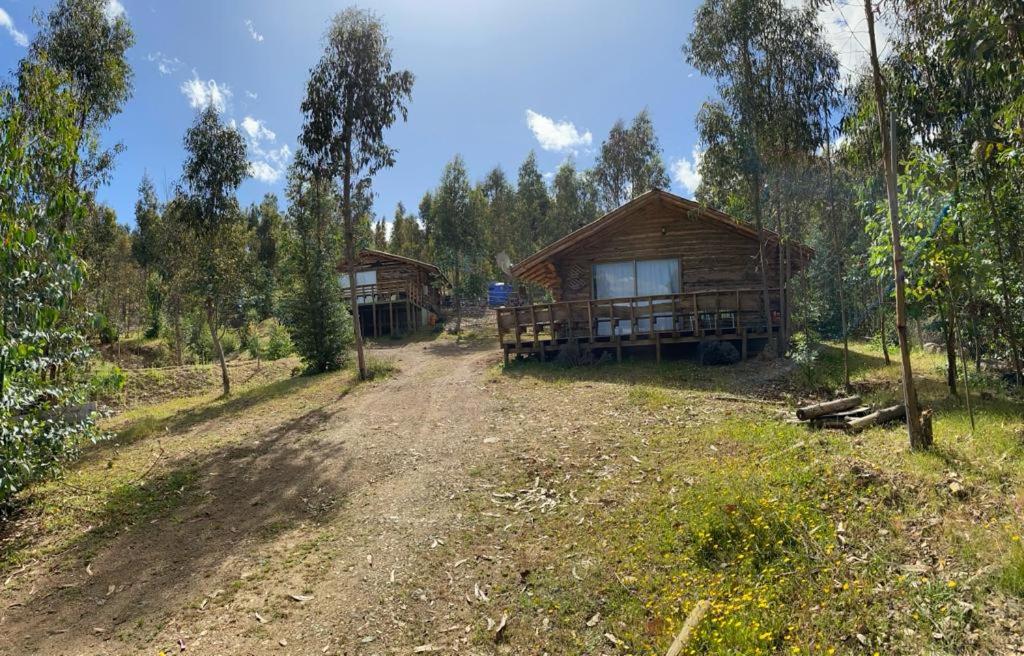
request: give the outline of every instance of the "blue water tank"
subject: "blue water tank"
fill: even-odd
[[[506,305],[512,293],[512,285],[507,283],[491,281],[488,285],[488,306],[491,307]]]

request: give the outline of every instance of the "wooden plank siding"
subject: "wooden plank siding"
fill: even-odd
[[[662,206],[654,205],[645,208],[621,223],[587,239],[564,254],[556,255],[551,263],[550,289],[556,300],[585,300],[593,297],[593,265],[602,262],[677,258],[680,262],[682,294],[712,290],[745,289],[760,287],[762,281],[758,266],[758,249],[757,242],[724,226],[699,219]],[[778,286],[778,251],[773,243],[765,249],[769,286]]]
[[[814,252],[800,244],[790,244],[782,253],[791,258],[788,263],[781,257],[778,236],[770,232],[759,233],[722,213],[657,189],[646,193],[532,255],[512,268],[512,273],[525,282],[543,285],[556,302],[497,310],[499,341],[505,354],[544,354],[572,341],[583,349],[615,348],[618,358],[625,346],[653,346],[660,361],[662,344],[696,342],[711,339],[734,341],[747,356],[748,338],[766,342],[776,336],[785,339],[786,289],[780,289],[780,265],[795,274],[804,268]],[[680,293],[595,300],[594,266],[601,263],[670,259],[679,261]],[[765,322],[763,301],[763,277],[767,277],[770,315]],[[765,273],[760,270],[759,241],[764,240]]]
[[[446,281],[438,269],[433,265],[379,251],[365,250],[358,255],[357,274],[373,270],[376,274],[376,283],[356,286],[356,293],[360,307],[360,321],[364,335],[375,337],[384,335],[405,333],[422,326],[421,314],[422,309],[440,319],[443,290]],[[348,274],[347,263],[340,262],[337,268],[339,274]],[[343,299],[349,300],[352,291],[347,285],[342,288]]]

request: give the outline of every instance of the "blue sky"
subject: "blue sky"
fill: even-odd
[[[691,29],[696,0],[624,2],[608,0],[515,1],[453,0],[377,0],[358,3],[378,13],[389,28],[396,67],[409,69],[416,77],[407,123],[395,125],[387,139],[398,151],[396,166],[374,177],[375,213],[390,220],[398,200],[412,211],[425,191],[436,186],[444,164],[459,152],[476,180],[498,164],[512,177],[531,148],[536,151],[542,171],[552,173],[566,157],[574,157],[580,167],[591,166],[596,151],[616,118],[629,119],[645,107],[650,109],[676,193],[690,196],[696,179],[693,166],[698,143],[693,120],[702,102],[715,92],[713,82],[702,77],[685,62],[680,50]],[[99,199],[115,208],[120,222],[131,225],[138,181],[147,170],[163,199],[173,187],[183,163],[182,136],[194,117],[197,103],[215,101],[246,135],[254,174],[239,191],[242,204],[258,201],[268,191],[283,197],[284,169],[296,145],[302,118],[299,108],[309,69],[319,58],[322,35],[329,18],[351,2],[204,0],[110,0],[109,11],[125,11],[135,32],[136,44],[127,55],[135,71],[135,94],[106,130],[105,143],[123,142],[125,150],[117,159],[112,182],[99,191]],[[6,76],[26,51],[21,43],[35,35],[32,12],[49,10],[51,2],[0,0],[0,68]]]

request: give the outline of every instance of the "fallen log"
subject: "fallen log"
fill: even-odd
[[[874,425],[882,424],[896,419],[905,417],[906,410],[904,405],[901,404],[881,409],[866,416],[849,420],[848,425],[850,431],[859,431]]]
[[[665,656],[678,656],[690,640],[695,629],[710,607],[710,602],[707,600],[700,600],[693,608],[685,621],[683,626],[667,652]]]
[[[796,413],[799,420],[809,420],[817,417],[855,408],[862,402],[860,396],[851,396],[823,403],[810,405],[798,408]]]

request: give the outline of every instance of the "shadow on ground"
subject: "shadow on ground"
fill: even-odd
[[[127,485],[116,491],[96,515],[95,529],[81,535],[64,554],[65,569],[39,582],[40,592],[24,606],[11,610],[8,622],[21,624],[20,634],[38,636],[37,650],[69,645],[75,653],[93,640],[117,634],[130,636],[158,630],[169,614],[187,605],[198,605],[205,596],[243,576],[242,567],[252,565],[252,555],[271,539],[301,524],[329,520],[369,472],[364,465],[354,470],[344,443],[316,437],[317,429],[337,413],[318,407],[254,437],[172,467],[138,485]],[[80,617],[89,615],[89,626],[100,630],[90,635],[63,634],[62,627],[81,626]],[[252,401],[239,398],[231,411],[238,412]],[[26,649],[27,645],[4,645],[0,638],[0,653],[6,648]]]

